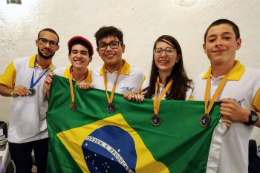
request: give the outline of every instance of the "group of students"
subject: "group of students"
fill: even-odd
[[[122,58],[125,48],[122,31],[112,26],[100,28],[96,33],[96,51],[104,62],[103,66],[96,68],[92,71],[88,69],[88,65],[93,59],[94,50],[90,41],[83,37],[77,36],[70,39],[68,43],[68,56],[71,66],[64,68],[55,68],[52,63],[52,59],[55,53],[59,48],[59,36],[54,30],[47,28],[40,31],[36,43],[39,52],[34,56],[14,60],[0,77],[0,95],[13,97],[8,138],[11,156],[17,168],[18,173],[31,172],[32,164],[31,153],[34,149],[38,173],[46,172],[46,168],[48,145],[48,137],[46,121],[46,113],[50,87],[55,74],[69,79],[72,90],[72,103],[74,103],[72,80],[82,89],[96,88],[106,91],[108,102],[108,111],[114,112],[115,107],[112,102],[114,93],[122,94],[125,99],[134,99],[141,102],[144,98],[152,99],[156,102],[162,99],[171,100],[197,100],[205,102],[205,118],[202,123],[206,122],[215,101],[221,102],[220,112],[222,116],[221,121],[229,128],[223,136],[218,169],[218,173],[244,173],[248,171],[248,143],[250,135],[254,126],[260,127],[260,75],[260,71],[243,66],[235,57],[236,52],[241,46],[241,41],[239,29],[235,23],[226,19],[219,19],[211,24],[205,32],[203,48],[210,61],[211,65],[207,72],[200,73],[194,81],[189,79],[184,68],[181,46],[173,36],[163,35],[154,42],[152,64],[150,78],[145,80],[144,74],[138,69]],[[154,116],[151,121],[155,125],[159,125],[160,118]],[[76,109],[76,105],[71,104],[71,109]],[[110,96],[107,91],[111,91]]]

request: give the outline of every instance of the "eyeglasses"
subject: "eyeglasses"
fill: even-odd
[[[48,43],[49,43],[50,47],[54,48],[54,47],[58,45],[58,43],[56,41],[48,40],[44,38],[38,38],[38,39],[40,43],[40,44],[45,45]]]
[[[107,43],[100,43],[98,46],[99,50],[101,51],[105,51],[106,50],[108,45],[113,49],[116,49],[120,46],[118,45],[123,43],[119,41],[112,41],[112,42],[105,44]]]
[[[155,48],[154,51],[154,55],[158,56],[162,54],[164,50],[166,54],[166,55],[171,56],[175,54],[176,53],[176,49],[167,47],[166,49],[159,48]]]

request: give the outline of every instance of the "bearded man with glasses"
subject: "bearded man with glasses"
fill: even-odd
[[[43,88],[44,79],[51,70],[55,69],[52,63],[52,59],[55,53],[59,48],[59,37],[55,31],[49,28],[45,28],[39,32],[36,42],[36,46],[38,47],[38,53],[32,56],[18,59],[12,61],[0,78],[0,95],[7,97],[13,97],[12,105],[10,115],[10,122],[8,135],[9,147],[11,155],[11,158],[14,162],[16,167],[17,173],[26,173],[31,172],[32,166],[32,159],[31,154],[33,149],[35,154],[37,169],[37,173],[45,173],[46,169],[48,146],[48,136],[45,111],[47,110],[48,102],[43,100],[44,95]]]

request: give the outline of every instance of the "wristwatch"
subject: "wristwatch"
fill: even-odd
[[[257,113],[251,110],[251,114],[249,116],[249,121],[244,123],[244,124],[248,125],[252,125],[256,123],[257,122],[259,118]]]

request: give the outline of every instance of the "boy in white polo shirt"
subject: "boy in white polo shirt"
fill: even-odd
[[[46,169],[48,146],[48,136],[45,111],[46,111],[48,102],[44,101],[43,86],[44,79],[49,71],[55,69],[52,63],[52,59],[55,53],[59,48],[59,37],[55,31],[49,28],[47,28],[40,31],[38,35],[38,39],[36,41],[36,45],[38,48],[38,54],[34,55],[31,57],[22,58],[14,60],[7,68],[0,78],[0,94],[3,96],[9,96],[13,97],[10,115],[10,123],[8,135],[8,138],[11,157],[15,164],[17,173],[26,173],[31,172],[32,166],[32,149],[34,151],[38,173],[45,173]]]
[[[195,84],[193,94],[193,100],[204,100],[204,95],[209,97],[209,100],[211,100],[217,88],[223,86],[216,98],[216,100],[221,102],[220,112],[222,116],[232,121],[232,124],[230,128],[222,137],[222,142],[217,173],[244,173],[248,172],[248,146],[249,138],[254,126],[260,127],[260,121],[258,117],[260,116],[260,71],[243,66],[238,60],[235,60],[236,51],[240,49],[241,45],[241,40],[238,26],[232,22],[226,19],[219,19],[211,24],[208,28],[205,34],[203,47],[205,52],[210,60],[211,66],[206,73],[199,74],[195,80]],[[208,93],[204,92],[208,89]],[[207,85],[207,80],[209,81]]]
[[[123,42],[123,33],[118,29],[112,26],[107,27],[102,27],[95,33],[97,48],[97,52],[104,62],[103,66],[97,68],[93,70],[92,75],[93,82],[94,88],[108,91],[112,91],[111,96],[107,93],[108,103],[107,108],[110,113],[115,112],[115,105],[112,104],[113,98],[113,94],[116,93],[122,94],[128,91],[132,92],[137,93],[141,92],[141,86],[144,79],[144,74],[140,70],[129,64],[126,60],[122,59],[122,55],[125,50],[125,45]]]
[[[89,89],[94,87],[91,85],[92,81],[91,72],[87,67],[92,60],[92,57],[94,53],[93,47],[90,41],[83,37],[79,36],[76,36],[71,38],[68,42],[68,49],[69,51],[68,58],[71,63],[72,64],[68,67],[64,67],[55,69],[53,72],[48,75],[44,82],[44,86],[47,92],[47,96],[49,96],[49,92],[52,81],[53,75],[58,75],[70,79],[70,78],[76,81],[81,89]]]

